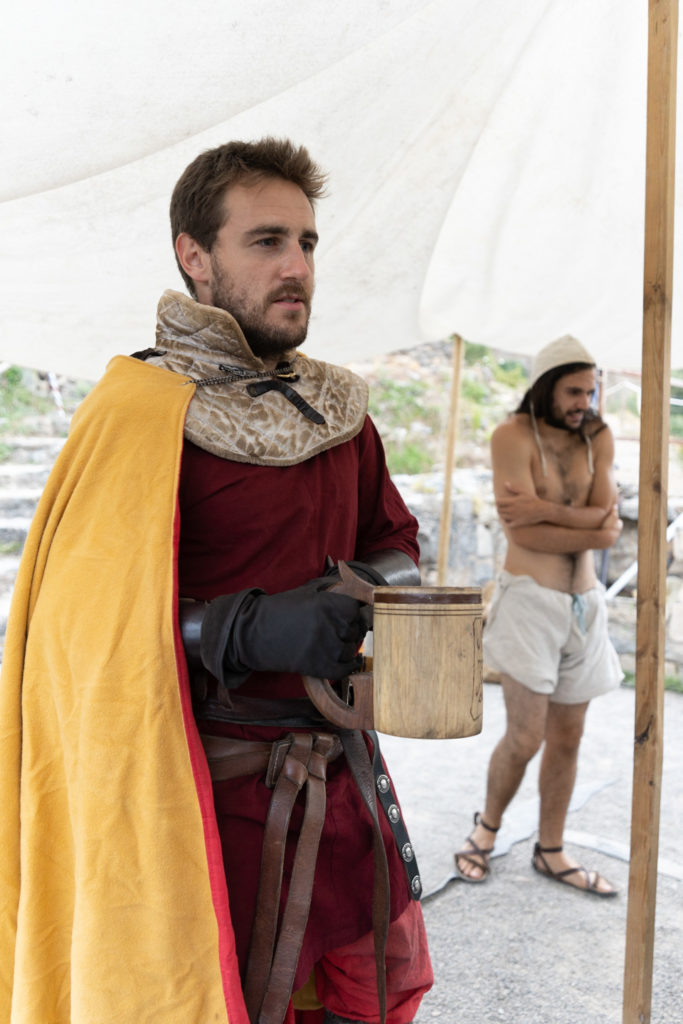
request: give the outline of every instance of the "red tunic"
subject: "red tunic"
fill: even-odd
[[[333,559],[363,559],[383,549],[398,549],[418,561],[417,524],[388,476],[381,440],[368,417],[359,435],[291,468],[263,467],[221,459],[185,442],[180,484],[179,595],[204,600],[257,585],[271,594],[288,590],[322,574],[328,553]],[[371,931],[372,839],[369,819],[343,757],[329,765],[326,814],[316,870],[311,911],[293,988],[299,988],[322,953],[346,944]],[[214,793],[240,968],[244,972],[255,905],[263,827],[271,792],[256,775],[215,784]],[[306,696],[300,676],[254,672],[238,691],[239,695],[274,698]],[[388,825],[380,813],[389,862],[392,893],[391,919],[400,914],[410,899],[403,867]],[[203,731],[252,739],[273,739],[289,730],[202,722]],[[282,894],[284,901],[304,805],[299,801],[294,809],[288,841]]]

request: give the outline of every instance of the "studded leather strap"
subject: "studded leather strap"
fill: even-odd
[[[380,1021],[384,1024],[386,1017],[386,945],[390,916],[390,884],[387,857],[378,817],[374,780],[370,758],[360,730],[341,733],[342,744],[349,766],[364,803],[371,817],[373,829],[373,858],[374,876],[372,912],[375,960]],[[377,736],[373,740],[377,747]]]
[[[373,772],[377,793],[380,803],[392,829],[397,846],[407,874],[411,895],[414,900],[420,900],[422,893],[422,885],[417,862],[407,829],[403,820],[400,808],[389,777],[384,770],[382,763],[378,738],[374,730],[368,732],[373,744]]]

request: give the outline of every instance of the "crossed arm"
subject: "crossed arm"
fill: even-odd
[[[610,548],[616,542],[623,526],[618,515],[613,469],[614,443],[609,427],[602,430],[593,442],[594,476],[586,506],[572,506],[537,497],[531,471],[531,452],[528,441],[512,425],[505,425],[493,434],[491,446],[495,493],[498,512],[509,536],[518,546],[542,553],[559,554],[575,554],[586,550]]]

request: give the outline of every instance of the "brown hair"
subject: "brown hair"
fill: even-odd
[[[326,175],[311,159],[306,148],[294,146],[289,140],[267,137],[255,142],[233,141],[202,153],[186,168],[175,186],[170,203],[170,215],[173,245],[180,233],[188,233],[205,251],[210,251],[226,218],[226,211],[223,201],[226,190],[237,184],[254,183],[270,177],[281,178],[299,187],[312,204],[324,194]],[[179,270],[191,294],[196,297],[195,284],[182,268],[176,254]]]

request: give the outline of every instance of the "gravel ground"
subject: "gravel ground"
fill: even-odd
[[[396,784],[420,864],[425,892],[424,912],[435,971],[435,986],[422,1003],[415,1024],[437,1020],[460,1024],[622,1024],[624,964],[628,885],[635,693],[625,687],[595,700],[589,709],[576,786],[565,834],[566,845],[585,866],[597,869],[623,891],[614,899],[600,899],[545,880],[530,868],[537,816],[537,758],[531,765],[501,829],[498,847],[510,851],[494,859],[488,883],[476,886],[450,879],[454,853],[471,829],[472,813],[483,805],[488,758],[503,729],[504,713],[500,686],[485,683],[483,733],[464,740],[428,741],[383,737],[382,746]],[[683,858],[680,847],[683,793],[683,694],[665,693],[664,749],[651,1024],[679,1024],[683,1019]]]

